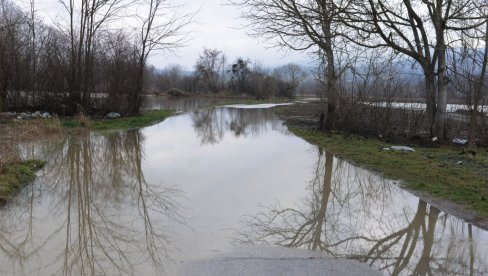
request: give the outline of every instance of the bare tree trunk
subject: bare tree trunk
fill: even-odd
[[[30,0],[30,16],[31,24],[30,28],[31,34],[31,49],[32,59],[31,80],[31,87],[32,93],[36,91],[37,62],[36,43],[36,34],[35,25],[36,27],[35,20],[35,0]]]
[[[467,148],[469,152],[475,153],[476,147],[475,142],[477,134],[478,110],[480,103],[482,92],[485,86],[486,72],[487,67],[488,63],[488,21],[487,21],[485,30],[484,39],[485,44],[482,65],[480,74],[479,79],[477,83],[475,94],[473,97],[473,106],[470,112],[470,121],[468,135],[468,143]]]
[[[68,84],[68,88],[70,95],[70,102],[77,103],[81,101],[81,97],[80,92],[78,88],[77,71],[79,60],[77,59],[76,48],[75,25],[74,20],[75,22],[75,5],[74,0],[70,0],[69,5],[70,27],[70,41],[71,47],[70,52],[71,52],[70,56],[69,71],[70,69]]]
[[[327,115],[325,121],[325,130],[329,131],[334,129],[336,124],[336,114],[337,92],[337,78],[336,74],[335,65],[334,52],[332,46],[331,23],[328,19],[324,23],[324,32],[325,38],[324,49],[327,63],[326,78],[327,83],[326,87],[327,99]]]
[[[5,94],[2,90],[2,92],[0,92],[0,112],[3,112],[7,111],[7,101],[6,92]]]
[[[438,85],[438,100],[436,112],[434,134],[438,137],[443,139],[443,140],[447,139],[446,127],[447,97],[447,89],[448,79],[446,67],[447,66],[446,55],[446,48],[443,29],[437,32],[437,40],[438,62],[438,77],[437,81]]]
[[[7,107],[8,99],[8,91],[10,76],[8,70],[3,72],[1,73],[3,73],[0,80],[0,86],[1,84],[0,91],[0,112],[4,112],[7,111],[8,105]],[[0,52],[0,56],[2,55]]]
[[[433,138],[435,135],[434,130],[434,126],[436,115],[437,108],[436,105],[436,97],[435,78],[433,70],[428,69],[424,69],[425,87],[425,93],[427,118],[429,125],[430,134]]]
[[[144,72],[146,57],[146,52],[145,41],[142,47],[142,52],[139,58],[137,71],[136,82],[135,86],[128,96],[127,115],[136,115],[140,112],[140,108],[142,101],[141,95],[143,90],[144,76]]]

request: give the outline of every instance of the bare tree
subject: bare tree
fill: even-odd
[[[252,31],[252,35],[262,37],[280,47],[285,47],[296,51],[317,50],[325,56],[326,68],[325,73],[326,85],[323,94],[323,99],[327,98],[327,107],[321,117],[321,121],[325,119],[325,123],[320,125],[329,131],[335,127],[337,102],[337,81],[342,72],[341,68],[336,68],[337,62],[335,53],[344,31],[344,25],[340,23],[342,14],[351,3],[351,1],[331,0],[298,1],[294,0],[243,0],[239,1],[231,1],[231,3],[248,9],[241,15],[250,22],[249,26]]]
[[[138,57],[138,68],[135,76],[136,82],[136,87],[128,97],[128,101],[130,104],[126,113],[132,115],[138,114],[141,107],[144,77],[144,69],[146,65],[148,57],[153,51],[162,50],[170,51],[183,46],[187,39],[185,28],[192,22],[193,14],[187,13],[182,13],[175,10],[170,4],[169,0],[143,0],[141,9],[146,10],[141,14],[134,15],[140,20],[139,33],[139,43],[140,47]]]
[[[0,112],[6,111],[8,102],[9,93],[18,83],[20,76],[23,54],[26,44],[24,40],[25,38],[25,32],[22,31],[25,18],[24,14],[19,9],[19,8],[9,1],[5,0],[0,0]]]
[[[293,63],[289,63],[274,69],[273,76],[282,82],[285,87],[280,90],[283,90],[285,95],[293,96],[295,94],[298,87],[301,82],[307,77],[307,73],[298,65]]]
[[[222,80],[223,76],[221,76],[222,72],[225,72],[226,58],[224,54],[220,51],[216,49],[212,49],[204,48],[203,53],[199,57],[196,63],[195,68],[195,72],[198,79],[202,81],[209,91],[213,93],[217,93],[223,89]]]
[[[488,61],[488,20],[482,28],[464,32],[460,41],[462,47],[452,47],[450,55],[452,59],[449,69],[453,85],[457,92],[462,93],[465,98],[469,113],[469,124],[467,152],[476,154],[476,142],[478,134],[478,125],[480,110],[483,111],[482,101],[486,94],[486,77]]]
[[[105,24],[109,22],[125,8],[128,3],[124,0],[83,0],[79,2],[72,0],[59,0],[65,10],[68,14],[69,25],[67,29],[70,40],[69,79],[68,81],[72,104],[83,107],[84,111],[89,111],[90,107],[90,98],[94,88],[93,74],[94,56],[98,32]]]
[[[485,20],[476,12],[481,2],[474,0],[463,1],[459,0],[425,0],[421,1],[409,0],[386,1],[382,0],[370,0],[366,2],[358,1],[357,9],[351,9],[345,22],[357,22],[354,26],[360,32],[359,36],[350,37],[354,42],[367,47],[379,47],[386,46],[408,56],[420,64],[424,73],[425,83],[425,94],[428,118],[431,125],[431,136],[446,137],[447,85],[449,81],[446,69],[447,64],[446,55],[447,45],[451,42],[448,38],[448,31],[454,32],[479,26]],[[376,34],[384,42],[369,44],[364,42],[364,38],[369,40],[372,34]],[[468,20],[471,24],[465,24]]]
[[[170,88],[175,87],[180,88],[183,76],[183,74],[182,69],[180,65],[170,65],[165,69],[168,78],[167,83],[168,86],[166,90]]]

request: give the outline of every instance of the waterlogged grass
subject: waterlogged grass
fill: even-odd
[[[100,131],[104,131],[120,129],[124,130],[138,128],[148,126],[162,121],[174,113],[172,110],[151,110],[153,111],[148,111],[138,116],[124,117],[113,119],[93,119],[88,122],[86,126],[93,130]],[[74,118],[65,118],[61,120],[62,126],[66,128],[74,128],[83,127],[78,119]]]
[[[437,198],[450,201],[459,204],[475,211],[486,217],[488,213],[488,155],[486,150],[480,151],[476,157],[470,157],[460,153],[461,149],[451,147],[431,148],[415,147],[416,151],[408,153],[382,150],[392,145],[379,140],[340,134],[326,134],[316,131],[290,127],[292,132],[313,144],[324,147],[341,157],[367,169],[381,173],[386,177],[391,179],[402,180],[406,188],[426,192]]]
[[[35,179],[35,172],[40,169],[45,165],[45,161],[35,160],[29,160],[29,161],[13,163],[9,164],[5,164],[0,172],[0,203],[5,201],[11,196],[19,190],[25,185]]]

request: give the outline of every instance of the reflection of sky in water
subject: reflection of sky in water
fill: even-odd
[[[243,109],[231,108],[197,109],[184,107],[193,112],[169,118],[160,124],[139,131],[121,132],[108,135],[92,135],[87,139],[70,139],[23,147],[23,153],[47,158],[51,161],[35,183],[22,191],[12,202],[0,210],[0,274],[93,274],[89,267],[95,259],[108,275],[132,273],[148,275],[155,274],[151,267],[159,264],[170,271],[172,264],[191,258],[205,257],[227,250],[240,241],[279,244],[296,247],[321,249],[337,256],[357,259],[389,273],[409,274],[431,270],[437,275],[441,268],[465,274],[472,268],[476,275],[487,272],[488,237],[487,233],[441,212],[378,176],[328,155],[288,132],[270,109]],[[155,249],[159,253],[160,263],[149,258]],[[63,270],[64,259],[69,259],[71,270]],[[67,225],[71,226],[67,247]],[[153,236],[147,236],[148,222]],[[92,237],[97,237],[100,242],[92,244]],[[433,241],[429,246],[424,246],[424,240]],[[278,210],[280,215],[270,220]],[[302,238],[293,242],[293,236]],[[420,262],[423,253],[426,262]],[[474,242],[469,241],[470,234]]]
[[[183,115],[166,121],[158,127],[146,129],[145,136],[150,137],[146,141],[146,152],[159,152],[159,154],[147,154],[147,172],[145,177],[149,180],[162,178],[164,183],[177,186],[183,189],[188,202],[184,206],[190,210],[190,225],[197,227],[195,240],[191,239],[187,242],[203,247],[212,246],[204,249],[220,249],[231,237],[231,228],[236,228],[242,216],[254,212],[260,204],[266,203],[270,204],[279,199],[292,203],[300,194],[304,194],[303,187],[296,183],[302,183],[307,177],[307,171],[313,165],[310,161],[310,146],[298,138],[285,134],[280,122],[276,125],[282,131],[271,131],[264,134],[245,137],[237,137],[227,129],[218,144],[202,144],[200,138],[196,136],[193,127],[192,115]],[[262,121],[262,128],[270,130],[274,121]],[[283,173],[288,170],[294,173]]]

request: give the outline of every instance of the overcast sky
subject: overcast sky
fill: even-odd
[[[178,49],[175,54],[167,53],[156,53],[150,57],[149,63],[161,68],[171,64],[181,64],[185,70],[191,70],[198,56],[202,52],[203,47],[219,49],[225,53],[229,61],[231,61],[238,57],[244,57],[272,67],[290,62],[294,62],[304,65],[308,65],[309,59],[304,53],[289,52],[275,48],[269,49],[270,44],[255,38],[249,37],[246,33],[247,29],[241,29],[245,22],[239,18],[240,12],[238,8],[234,6],[225,5],[225,0],[172,0],[175,4],[184,6],[184,10],[188,12],[197,12],[194,18],[194,23],[189,29],[189,35],[191,39],[188,43],[186,47]],[[46,21],[53,20],[59,20],[59,14],[64,11],[57,0],[36,0],[38,13]]]
[[[225,5],[225,0],[178,0],[185,4],[187,11],[194,11],[199,10],[195,17],[195,23],[192,27],[192,33],[189,35],[193,38],[188,44],[188,46],[178,51],[178,56],[159,55],[152,58],[152,62],[156,65],[161,66],[172,63],[178,63],[183,65],[188,68],[192,67],[203,47],[219,49],[225,53],[230,61],[240,56],[249,58],[253,61],[258,61],[266,65],[274,66],[290,62],[296,62],[302,64],[308,63],[308,58],[305,54],[286,51],[275,48],[269,49],[270,44],[248,36],[246,33],[247,29],[241,29],[246,22],[239,18],[240,12],[238,7]]]

